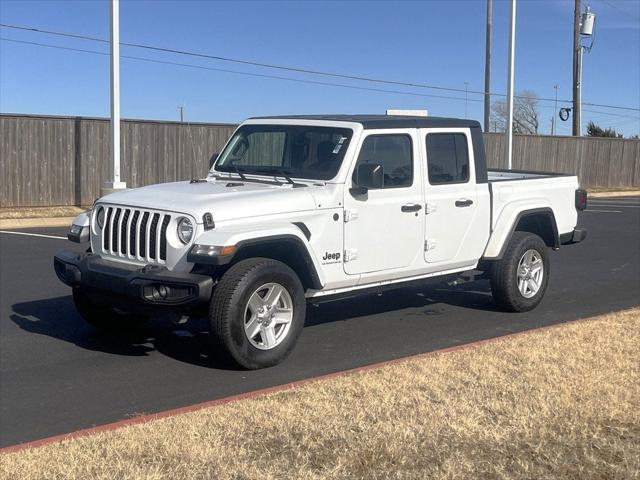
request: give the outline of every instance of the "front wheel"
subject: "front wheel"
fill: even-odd
[[[292,351],[303,328],[306,314],[306,304],[303,287],[296,273],[282,262],[265,258],[251,258],[237,263],[223,275],[214,292],[210,308],[210,325],[213,348],[243,367],[249,369],[257,369],[275,365],[283,361]]]
[[[491,272],[491,285],[493,297],[497,304],[506,310],[517,312],[522,312],[534,309],[541,301],[545,293],[549,281],[550,268],[546,245],[542,239],[537,235],[527,232],[516,231],[510,240],[502,259],[494,262]]]

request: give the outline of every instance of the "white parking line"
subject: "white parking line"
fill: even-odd
[[[10,231],[0,230],[0,233],[16,235],[30,236],[54,239],[58,239],[67,240],[67,237],[39,234],[23,232]]]
[[[621,211],[612,210],[608,210],[590,209],[586,209],[585,212],[593,212],[612,213],[621,213]]]

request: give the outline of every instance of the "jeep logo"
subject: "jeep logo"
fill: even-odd
[[[321,259],[324,261],[333,261],[333,260],[337,261],[340,259],[341,255],[339,252],[333,253],[326,252],[323,258]]]

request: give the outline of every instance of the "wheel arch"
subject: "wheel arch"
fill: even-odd
[[[241,241],[236,245],[237,250],[228,266],[231,266],[238,262],[249,258],[262,257],[280,261],[290,267],[298,276],[304,288],[319,290],[323,288],[323,285],[310,254],[306,246],[300,238],[294,235],[283,234],[274,236],[253,238]]]
[[[498,249],[496,244],[491,245],[491,240],[482,259],[492,260],[501,259],[515,231],[520,231],[532,233],[541,237],[547,246],[557,250],[560,246],[560,239],[554,212],[550,207],[541,207],[531,209],[521,210],[515,216],[505,236]]]

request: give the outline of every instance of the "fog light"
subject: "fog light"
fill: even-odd
[[[164,300],[166,300],[169,295],[170,291],[169,288],[163,285],[155,285],[152,292],[153,299],[157,301]]]

